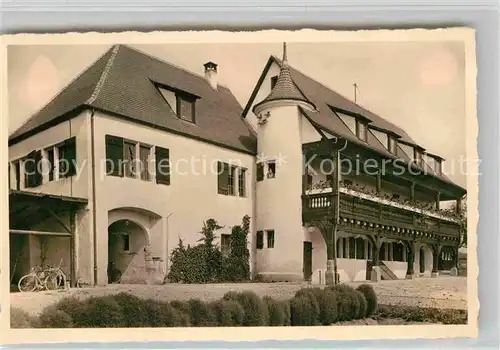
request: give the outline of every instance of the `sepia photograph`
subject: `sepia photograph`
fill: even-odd
[[[358,333],[395,325],[414,338],[421,326],[443,326],[433,336],[445,336],[447,327],[471,327],[456,332],[465,335],[477,332],[476,237],[478,159],[475,153],[475,62],[472,30],[398,31],[411,33],[387,38],[353,32],[339,41],[309,34],[310,40],[272,32],[266,41],[261,35],[231,33],[225,40],[175,41],[161,40],[144,42],[103,34],[95,41],[65,34],[61,43],[47,35],[25,43],[14,36],[4,48],[6,72],[4,79],[8,143],[8,232],[2,270],[9,295],[3,295],[3,310],[10,309],[8,325],[12,331],[119,328],[114,340],[124,340],[133,329],[176,328],[194,336],[203,328],[234,327],[235,338],[240,330],[266,326],[268,340],[275,331],[301,329],[302,336],[336,326],[331,339],[355,325]],[[216,333],[221,341],[228,335]]]

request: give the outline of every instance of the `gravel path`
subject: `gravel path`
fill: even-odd
[[[120,284],[103,287],[74,289],[69,291],[20,293],[11,293],[11,305],[22,309],[33,314],[39,313],[45,307],[69,295],[81,298],[92,296],[101,296],[123,292],[128,292],[142,298],[153,298],[158,300],[167,301],[178,299],[185,300],[192,298],[199,298],[206,301],[210,301],[220,298],[228,291],[234,291],[251,290],[261,296],[268,295],[278,299],[287,299],[292,297],[297,290],[304,286],[310,286],[305,284],[281,283],[242,283],[240,284],[217,284],[195,285],[176,284],[158,285],[128,285]],[[441,277],[437,278],[421,278],[409,280],[381,281],[373,284],[380,304],[400,304],[427,307],[463,309],[467,308],[466,301],[467,297],[466,278],[462,277]],[[348,283],[354,287],[357,287],[361,283]]]

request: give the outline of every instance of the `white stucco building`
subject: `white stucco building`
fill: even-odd
[[[437,272],[446,252],[452,257],[459,242],[455,220],[430,211],[423,216],[434,219],[426,229],[404,220],[422,210],[399,203],[399,196],[439,207],[440,200],[459,200],[466,191],[441,174],[441,157],[428,154],[402,130],[339,95],[289,66],[286,57],[283,61],[271,56],[245,108],[241,107],[229,89],[217,83],[217,64],[210,62],[205,63],[205,76],[200,76],[123,45],[115,45],[70,83],[65,89],[9,137],[11,271],[15,280],[28,271],[30,266],[40,264],[60,265],[74,283],[77,279],[100,285],[108,284],[108,267],[111,262],[121,273],[123,283],[161,282],[169,267],[169,256],[181,237],[188,244],[195,244],[204,221],[213,217],[224,227],[219,234],[229,234],[232,226],[240,224],[244,215],[251,216],[250,250],[252,275],[274,281],[311,280],[315,283],[325,283],[326,261],[335,259],[328,250],[335,251],[337,270],[342,281],[371,279],[372,266],[381,267],[381,277],[394,278]],[[429,170],[430,181],[408,178],[402,184],[390,176],[344,175],[339,179],[344,195],[398,212],[400,216],[378,222],[367,213],[344,210],[346,198],[340,200],[340,222],[335,228],[336,248],[328,244],[332,187],[315,185],[330,181],[329,175],[304,173],[304,156],[309,146],[328,140],[348,140],[349,147],[341,155],[372,153],[410,163],[414,159]],[[353,186],[358,184],[370,188],[380,196],[371,196]],[[386,200],[383,195],[398,193],[398,200]],[[315,217],[314,208],[324,211],[320,219]],[[310,169],[319,169],[314,161]],[[321,200],[318,194],[330,194]]]

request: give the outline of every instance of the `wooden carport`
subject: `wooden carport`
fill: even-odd
[[[76,213],[88,204],[88,199],[81,198],[24,191],[14,190],[10,190],[9,197],[9,234],[37,235],[67,237],[69,238],[70,260],[70,277],[71,285],[75,287],[76,279],[75,223]],[[44,231],[34,230],[32,227],[50,218],[54,219],[61,228],[57,231]],[[67,220],[62,219],[63,215]]]

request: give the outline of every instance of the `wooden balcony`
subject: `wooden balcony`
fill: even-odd
[[[456,219],[435,213],[373,197],[361,193],[340,189],[339,208],[340,225],[351,226],[345,230],[379,230],[386,231],[388,236],[416,235],[432,241],[443,240],[448,240],[457,244],[460,236],[460,224]],[[308,194],[302,196],[303,223],[332,219],[335,212],[333,204],[335,199],[331,191],[322,193]]]

